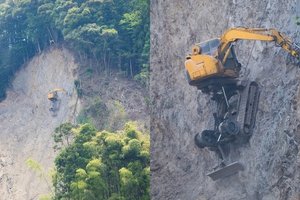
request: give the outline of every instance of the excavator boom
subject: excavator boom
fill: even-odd
[[[61,88],[56,88],[51,91],[48,93],[59,92],[66,92],[65,89]]]
[[[232,42],[235,42],[239,40],[250,40],[269,41],[273,41],[293,56],[299,58],[300,53],[300,49],[299,48],[296,44],[291,41],[291,39],[286,36],[282,33],[275,29],[253,28],[231,28],[222,35],[220,39],[221,42],[218,51],[219,55],[225,54],[223,53],[227,51],[227,50]]]
[[[58,92],[62,92],[66,93],[65,89],[61,88],[57,88],[53,89],[53,90],[49,92],[47,96],[50,101],[56,100],[58,96],[57,93]]]

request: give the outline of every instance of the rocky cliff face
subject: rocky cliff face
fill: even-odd
[[[206,175],[219,160],[214,153],[206,149],[198,149],[194,143],[194,135],[204,129],[213,128],[213,118],[212,113],[214,106],[207,96],[203,94],[195,88],[188,85],[184,75],[184,65],[185,57],[193,43],[202,41],[219,36],[227,29],[235,26],[276,28],[290,36],[294,41],[299,42],[299,34],[300,26],[296,26],[296,14],[300,15],[300,2],[296,0],[256,0],[252,1],[230,0],[223,1],[193,0],[184,1],[176,0],[151,0],[151,97],[152,101],[151,126],[151,191],[152,199],[182,199],[216,200],[227,199],[237,200],[244,199],[266,200],[281,199],[295,200],[300,199],[300,155],[299,151],[300,137],[300,69],[295,66],[288,61],[286,52],[270,43],[242,41],[238,43],[236,49],[238,58],[243,67],[242,74],[243,78],[257,81],[261,87],[261,93],[256,125],[253,136],[248,144],[236,149],[234,159],[239,161],[245,165],[245,170],[234,176],[214,182]]]

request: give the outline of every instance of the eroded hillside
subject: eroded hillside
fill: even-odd
[[[72,55],[66,49],[52,49],[47,52],[35,57],[22,69],[18,72],[11,88],[7,93],[7,97],[4,101],[0,103],[0,127],[1,131],[0,136],[0,162],[1,166],[0,171],[0,191],[1,195],[0,199],[9,199],[13,200],[22,199],[37,199],[40,194],[49,193],[49,187],[45,181],[37,177],[26,165],[26,159],[31,158],[37,161],[48,170],[53,166],[54,155],[52,134],[54,129],[60,124],[67,121],[73,122],[77,95],[74,89],[74,79],[76,79],[76,70],[77,66]],[[49,111],[50,103],[47,97],[47,93],[54,88],[63,88],[67,91],[67,95],[63,94],[59,94],[61,99],[60,109],[56,117],[52,117]]]
[[[189,199],[212,200],[230,199],[234,200],[247,199],[260,200],[287,199],[291,200],[300,199],[300,155],[299,150],[300,138],[299,91],[300,70],[288,61],[286,52],[270,43],[256,42],[239,42],[236,49],[239,60],[243,64],[242,78],[256,80],[261,86],[261,93],[256,125],[253,136],[248,144],[236,150],[234,159],[239,161],[245,165],[245,170],[238,175],[214,182],[205,174],[216,165],[218,160],[215,154],[206,149],[198,149],[194,143],[194,135],[204,129],[212,128],[213,124],[212,111],[215,105],[210,102],[208,97],[193,87],[189,86],[185,79],[184,70],[185,55],[189,52],[193,43],[202,41],[220,36],[226,29],[236,26],[276,28],[285,33],[298,43],[300,26],[296,26],[296,17],[300,12],[300,4],[298,0],[254,1],[245,1],[233,0],[224,1],[192,0],[188,1],[170,0],[161,1],[151,0],[151,96],[153,108],[151,115],[151,195],[153,199]]]
[[[148,130],[149,124],[149,118],[147,104],[148,93],[145,88],[139,86],[139,83],[117,75],[106,75],[105,73],[93,74],[86,74],[84,68],[80,69],[78,62],[76,62],[73,54],[67,49],[53,47],[41,54],[36,56],[17,73],[11,87],[7,92],[7,98],[0,103],[0,200],[39,199],[40,195],[50,193],[52,185],[51,180],[43,177],[39,177],[39,173],[35,173],[26,165],[26,160],[30,158],[36,161],[45,169],[45,173],[49,172],[54,166],[54,160],[55,156],[58,152],[54,151],[53,139],[52,135],[56,127],[65,122],[77,123],[81,112],[90,108],[94,113],[101,114],[93,116],[95,125],[99,122],[103,122],[102,126],[99,126],[100,129],[106,128],[116,130],[120,129],[129,120],[138,121],[141,129]],[[51,104],[47,97],[47,93],[55,88],[62,88],[66,90],[66,94],[62,92],[58,94],[61,100],[60,107],[56,117],[53,117],[49,110]],[[81,83],[80,88],[83,96],[79,99],[75,88],[75,84],[78,80]],[[94,105],[101,100],[101,106],[105,106],[108,112],[103,112],[100,107]]]

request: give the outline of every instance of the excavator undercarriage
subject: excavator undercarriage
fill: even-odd
[[[51,104],[49,110],[50,111],[52,116],[54,117],[57,116],[57,113],[60,107],[61,101],[61,100],[57,98],[52,100],[51,99]]]
[[[219,86],[210,89],[213,91],[211,99],[217,103],[217,111],[213,113],[215,123],[214,124],[214,130],[205,130],[195,136],[195,142],[198,147],[203,148],[207,147],[217,153],[222,160],[218,170],[216,170],[208,174],[214,180],[231,175],[244,168],[240,163],[236,162],[227,165],[226,161],[228,153],[228,145],[238,145],[247,143],[251,136],[252,135],[255,124],[260,92],[258,84],[252,81],[243,81],[235,84],[223,86]]]
[[[64,89],[61,88],[57,88],[49,92],[47,96],[50,101],[50,106],[49,111],[50,111],[52,116],[54,117],[58,115],[57,114],[59,110],[61,102],[61,99],[59,97],[58,92],[62,92],[67,93]]]

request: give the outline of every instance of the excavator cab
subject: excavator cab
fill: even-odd
[[[220,39],[216,38],[217,39],[212,39],[195,45],[198,46],[199,46],[201,50],[201,52],[199,52],[199,53],[207,55],[211,55],[212,56],[216,55],[218,47],[220,44]]]
[[[199,46],[201,52],[198,53],[208,55],[216,57],[218,54],[218,48],[220,44],[220,39],[218,38],[210,40],[197,44],[195,44]],[[242,67],[240,66],[242,65],[238,62],[234,48],[234,45],[231,45],[228,51],[228,53],[227,58],[226,58],[224,63],[223,64],[225,70],[228,69],[234,69]]]
[[[49,92],[47,96],[50,101],[56,101],[58,97],[58,96],[57,92]]]
[[[241,64],[237,60],[233,45],[229,48],[227,52],[222,57],[226,57],[223,64],[218,58],[218,49],[220,45],[220,39],[217,38],[210,40],[194,45],[192,49],[192,55],[187,56],[185,62],[186,72],[186,76],[189,84],[196,87],[204,92],[207,91],[207,87],[224,85],[225,84],[231,84],[236,82],[235,80],[238,76],[238,74],[241,68]]]

